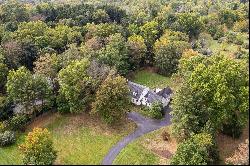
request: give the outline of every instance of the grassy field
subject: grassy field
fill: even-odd
[[[141,84],[149,87],[153,89],[154,88],[158,87],[159,88],[164,88],[168,86],[171,86],[171,79],[168,77],[163,76],[161,75],[148,70],[141,70],[139,71],[138,71],[134,74],[133,81],[139,84]]]
[[[56,113],[54,114],[50,114],[42,117],[33,122],[29,127],[28,130],[30,130],[34,127],[47,127],[51,131],[53,138],[55,148],[58,152],[58,156],[55,164],[100,164],[103,158],[108,152],[111,147],[122,138],[134,130],[135,126],[134,123],[125,120],[123,124],[116,125],[120,127],[115,128],[111,128],[100,122],[98,118],[93,118],[86,114],[76,115],[61,115]],[[15,164],[22,164],[21,160],[21,156],[18,148],[18,144],[22,143],[24,139],[24,133],[18,140],[16,144],[10,147],[4,148],[0,148],[0,164],[6,164],[10,165]]]
[[[139,138],[133,142],[123,149],[117,157],[114,162],[114,164],[120,165],[125,164],[127,165],[140,164],[142,163],[146,165],[156,165],[160,164],[161,165],[169,164],[169,160],[171,157],[173,153],[175,153],[177,145],[174,139],[172,139],[168,141],[164,141],[162,138],[161,133],[164,131],[169,131],[169,127],[164,127],[160,129],[147,134]]]

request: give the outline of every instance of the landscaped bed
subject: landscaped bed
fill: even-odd
[[[114,144],[134,130],[135,125],[132,121],[124,120],[122,124],[117,125],[115,128],[111,128],[106,125],[102,123],[96,118],[92,117],[85,113],[76,115],[61,115],[57,113],[53,113],[40,117],[31,124],[28,128],[29,132],[33,127],[47,127],[51,131],[53,138],[55,148],[58,152],[58,157],[55,164],[101,164],[101,162],[110,149]],[[16,144],[12,146],[5,148],[0,148],[0,164],[22,164],[21,156],[17,146],[24,141],[24,134],[19,137],[19,138]]]

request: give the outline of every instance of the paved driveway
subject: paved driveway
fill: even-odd
[[[148,118],[145,117],[136,112],[129,112],[128,114],[128,118],[134,121],[137,125],[137,129],[132,133],[126,137],[124,138],[111,148],[108,154],[107,154],[102,162],[102,165],[111,165],[117,156],[124,147],[137,138],[145,134],[160,128],[164,126],[167,126],[171,124],[171,120],[170,122],[171,117],[169,113],[170,113],[171,109],[170,108],[166,108],[168,109],[165,109],[165,115],[163,119],[161,120],[156,120]]]

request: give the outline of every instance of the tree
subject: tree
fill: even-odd
[[[5,63],[0,63],[0,91],[2,91],[5,85],[7,80],[7,76],[8,70],[7,65],[3,64]]]
[[[60,68],[64,68],[69,65],[72,61],[76,60],[80,60],[84,58],[84,56],[79,47],[76,46],[76,44],[72,44],[68,45],[69,48],[65,51],[57,56],[58,62],[58,66],[59,64]]]
[[[105,10],[99,9],[97,10],[93,13],[93,16],[94,22],[98,24],[99,23],[104,23],[109,21],[109,16],[106,12]]]
[[[6,42],[2,44],[3,50],[3,54],[5,58],[6,64],[7,64],[9,68],[19,68],[17,67],[21,66],[20,62],[24,51],[23,50],[20,43],[19,43],[15,41],[9,41],[11,42]]]
[[[184,67],[190,71],[184,77],[183,83],[178,90],[177,90],[173,99],[173,109],[172,113],[173,133],[180,138],[186,138],[193,133],[199,133],[202,131],[206,131],[213,134],[217,131],[223,130],[222,131],[236,137],[240,135],[242,127],[246,124],[246,120],[248,116],[249,98],[248,93],[249,86],[247,64],[243,61],[239,61],[220,55],[215,55],[211,57],[201,58],[196,57],[190,58],[190,62],[186,63],[192,65],[189,67]]]
[[[176,72],[178,64],[179,59],[181,58],[182,52],[186,49],[190,48],[190,46],[188,42],[185,34],[178,32],[172,32],[166,31],[164,35],[158,40],[155,42],[154,47],[154,62],[155,66],[159,68],[159,72],[162,74],[167,75],[171,75],[171,74]]]
[[[181,75],[185,75],[190,74],[199,63],[201,63],[202,60],[205,59],[205,56],[199,56],[200,54],[196,51],[195,51],[192,49],[187,49],[189,50],[185,50],[182,54],[181,59],[179,61],[178,70],[178,74]]]
[[[205,133],[201,133],[195,135],[179,144],[177,148],[177,152],[175,154],[171,159],[171,165],[202,165],[213,164],[218,158],[217,151],[216,153],[215,146],[212,136],[209,134]]]
[[[105,122],[109,124],[118,121],[127,110],[129,103],[129,90],[126,79],[118,75],[115,75],[111,73],[101,85],[96,93],[96,96],[95,101],[92,105],[92,112],[100,115]]]
[[[11,0],[4,3],[0,6],[0,19],[2,23],[11,22],[19,22],[28,21],[28,13],[26,9],[24,4],[17,2],[19,1],[13,0]]]
[[[223,9],[221,10],[220,10],[218,14],[220,22],[222,23],[220,24],[224,24],[225,23],[229,29],[230,28],[233,26],[234,22],[238,21],[239,20],[239,16],[237,12],[237,11],[229,9]]]
[[[45,55],[41,55],[34,63],[35,67],[34,68],[34,72],[40,75],[44,75],[44,76],[49,78],[51,79],[55,79],[57,76],[57,72],[59,71],[58,56],[54,53],[55,54],[50,54],[46,53]]]
[[[39,75],[32,75],[31,72],[24,67],[20,67],[17,71],[12,70],[10,71],[7,78],[7,85],[6,83],[7,89],[8,97],[13,101],[18,104],[22,104],[24,107],[23,113],[32,113],[36,108],[36,104],[34,104],[38,101],[42,101],[41,102],[42,107],[46,101],[47,104],[49,104],[51,98],[51,94],[52,90],[49,84],[47,79]]]
[[[204,26],[202,20],[201,22],[200,16],[196,13],[181,13],[177,14],[177,19],[175,23],[174,24],[175,30],[183,32],[188,34],[190,38],[191,37],[195,37],[198,36],[201,31],[202,31],[203,27]]]
[[[19,146],[20,149],[23,155],[23,163],[29,165],[52,165],[55,160],[57,156],[57,151],[54,150],[53,143],[50,132],[46,129],[36,128],[34,128],[32,132],[29,132],[25,139],[25,142]]]
[[[147,22],[142,26],[140,28],[140,33],[143,38],[144,38],[145,42],[147,45],[148,46],[152,46],[155,41],[157,38],[159,34],[159,30],[158,23],[155,21],[150,21],[152,22]]]
[[[91,100],[93,95],[92,89],[93,81],[94,81],[92,77],[87,74],[87,71],[90,64],[89,60],[85,59],[83,59],[79,61],[74,61],[65,68],[61,70],[60,71],[58,75],[58,79],[60,87],[59,91],[59,95],[61,95],[61,97],[64,97],[66,101],[69,106],[70,110],[66,110],[73,113],[74,112],[79,112],[83,111]]]
[[[92,23],[93,24],[88,23],[85,27],[87,30],[87,34],[85,36],[86,39],[89,39],[93,37],[98,37],[105,38],[113,34],[118,33],[124,33],[123,28],[122,26],[115,23],[104,23],[98,24],[96,25]]]
[[[67,44],[76,43],[80,43],[81,39],[81,32],[73,28],[71,28],[65,25],[61,25],[59,24],[54,28],[50,28],[45,32],[45,36],[48,36],[49,40],[49,44],[48,46],[60,52],[64,51],[65,47]]]
[[[14,39],[20,41],[20,42],[26,40],[26,41],[30,41],[37,45],[39,48],[43,48],[47,46],[48,46],[49,39],[48,36],[45,36],[45,32],[48,30],[48,26],[44,22],[40,21],[33,21],[31,22],[23,22],[18,25],[18,30],[13,33],[12,36]]]
[[[134,65],[133,65],[135,69],[140,66],[141,62],[143,62],[143,61],[145,58],[146,53],[147,49],[146,45],[145,45],[143,37],[139,35],[133,35],[129,37],[127,43],[129,51],[131,58],[131,60]]]
[[[116,67],[117,71],[122,75],[126,75],[129,71],[131,67],[130,66],[129,62],[128,49],[126,45],[125,39],[123,38],[121,34],[117,33],[118,34],[111,35],[109,36],[107,45],[99,51],[98,59],[103,63],[107,64],[108,65]]]

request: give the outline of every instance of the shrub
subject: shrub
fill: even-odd
[[[25,142],[21,145],[19,147],[23,155],[23,163],[29,165],[52,165],[55,160],[57,156],[57,152],[54,150],[53,145],[52,139],[50,133],[47,129],[35,128],[34,127],[33,131],[28,134],[25,139]]]
[[[24,130],[26,123],[27,125],[28,119],[27,115],[16,115],[14,116],[10,119],[6,121],[6,127],[8,130],[12,130],[15,131],[22,130],[20,131]]]
[[[3,132],[5,128],[5,124],[2,122],[0,122],[0,132]]]
[[[154,102],[150,108],[149,111],[149,116],[156,119],[161,119],[163,116],[163,106],[161,102]]]
[[[2,133],[0,133],[0,146],[6,146],[10,145],[14,143],[16,139],[15,138],[15,133],[12,131],[6,131]]]
[[[195,135],[179,144],[177,148],[177,151],[171,160],[171,165],[203,165],[212,164],[216,161],[218,160],[218,153],[216,149],[216,147],[213,141],[213,139],[211,135],[207,133],[201,133]]]
[[[167,131],[163,131],[161,135],[162,135],[163,140],[166,141],[170,140],[170,135]]]

